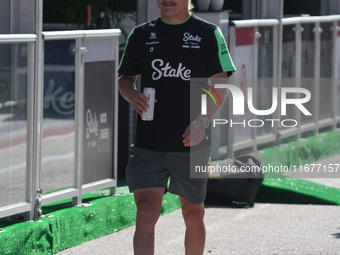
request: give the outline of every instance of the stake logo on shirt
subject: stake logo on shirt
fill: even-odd
[[[202,38],[199,36],[198,35],[194,36],[188,32],[185,32],[184,34],[183,41],[187,42],[188,41],[201,42]]]
[[[182,48],[193,49],[200,49],[200,44],[202,41],[202,37],[201,37],[198,35],[192,35],[191,33],[187,32],[186,31],[183,35],[183,43]]]
[[[154,71],[152,74],[152,79],[154,80],[158,80],[162,78],[163,77],[168,77],[181,78],[182,80],[189,81],[190,79],[191,74],[191,70],[187,68],[181,63],[179,63],[177,67],[175,67],[171,66],[169,62],[165,63],[162,59],[154,59],[151,64],[152,67]]]

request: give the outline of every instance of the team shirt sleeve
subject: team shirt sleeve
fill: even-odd
[[[141,70],[141,67],[140,62],[138,59],[137,51],[138,47],[137,42],[138,44],[138,39],[137,41],[136,36],[135,29],[133,29],[127,39],[124,52],[119,65],[118,69],[118,73],[121,75],[126,75],[131,76],[135,75],[140,74]]]
[[[211,76],[217,73],[224,72],[228,72],[228,76],[232,75],[236,70],[235,66],[231,57],[226,43],[223,35],[219,27],[216,27],[214,31],[214,38],[213,38],[210,50],[210,54],[208,66],[209,70],[208,69],[209,76]]]

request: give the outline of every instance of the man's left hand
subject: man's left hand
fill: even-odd
[[[196,120],[188,126],[182,136],[184,138],[183,141],[184,146],[189,147],[187,146],[192,146],[197,145],[202,141],[205,135],[205,129],[206,129],[201,120]]]

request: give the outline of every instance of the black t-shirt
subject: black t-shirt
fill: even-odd
[[[190,147],[184,147],[182,135],[189,124],[193,121],[189,116],[198,116],[200,112],[198,107],[197,115],[190,114],[190,79],[194,77],[209,77],[217,73],[224,72],[234,73],[235,69],[222,34],[218,27],[192,14],[184,23],[170,24],[165,22],[160,18],[135,27],[128,37],[125,50],[118,71],[122,75],[136,75],[141,74],[141,90],[145,87],[155,87],[157,103],[155,103],[154,117],[153,121],[143,121],[138,115],[135,145],[151,150],[165,152],[174,152],[189,151]],[[195,148],[203,148],[210,145],[210,130],[209,127],[206,131],[206,138]]]

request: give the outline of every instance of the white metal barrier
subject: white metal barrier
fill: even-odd
[[[339,29],[340,15],[333,16],[284,18],[281,24],[279,20],[240,20],[231,22],[229,41],[230,51],[238,71],[230,78],[230,83],[239,87],[247,99],[248,88],[252,89],[253,97],[253,107],[259,110],[265,110],[270,109],[273,103],[272,94],[272,88],[278,89],[278,103],[276,111],[266,116],[257,116],[246,107],[245,114],[241,116],[232,116],[232,96],[228,97],[228,102],[216,118],[227,118],[229,122],[227,128],[216,128],[211,132],[220,134],[213,139],[213,159],[217,160],[234,156],[234,152],[248,149],[253,150],[264,147],[280,144],[283,139],[296,139],[312,134],[316,134],[323,130],[335,129],[339,125],[340,113],[340,85],[339,80],[340,72],[339,68],[340,54],[340,34]],[[281,91],[282,87],[295,88],[304,88],[311,92],[312,97],[305,107],[312,112],[312,116],[303,115],[299,109],[287,106],[287,112],[284,117],[281,113]],[[282,41],[279,41],[279,34],[282,30]],[[235,125],[230,126],[230,120],[234,121]],[[296,121],[297,125],[292,125],[292,120]],[[290,125],[284,125],[290,122]]]
[[[0,218],[21,214],[24,219],[37,219],[41,214],[41,205],[73,197],[73,205],[81,204],[82,194],[101,189],[110,189],[114,194],[117,183],[117,151],[118,91],[116,74],[119,60],[118,53],[120,30],[116,29],[102,30],[71,31],[55,32],[43,32],[44,49],[38,44],[36,35],[0,35],[0,52],[3,57],[0,61],[0,181],[2,190],[0,197]],[[37,82],[39,73],[43,75],[44,84],[39,86]],[[41,59],[37,59],[36,51],[42,51]],[[42,69],[36,72],[35,66]]]
[[[101,30],[50,32],[43,32],[44,51],[39,44],[36,35],[0,35],[0,129],[0,185],[2,189],[0,197],[0,218],[21,214],[26,219],[36,219],[41,213],[41,205],[73,197],[73,204],[80,204],[82,194],[96,190],[109,188],[113,194],[117,180],[117,109],[118,99],[116,71],[118,63],[118,38],[121,32],[115,29]],[[340,65],[340,15],[334,16],[287,18],[281,20],[253,20],[233,21],[230,30],[230,51],[238,71],[232,78],[230,82],[240,88],[246,96],[248,87],[253,89],[253,105],[258,109],[268,109],[272,104],[271,90],[278,87],[280,99],[280,87],[305,88],[311,92],[312,98],[306,106],[312,112],[312,116],[304,116],[295,109],[287,109],[287,119],[296,119],[299,125],[295,127],[283,127],[280,107],[267,118],[280,121],[265,122],[266,118],[255,116],[248,108],[241,120],[238,116],[232,116],[232,96],[217,117],[232,119],[239,125],[213,129],[213,159],[220,159],[234,156],[234,152],[246,149],[256,149],[267,146],[280,144],[282,139],[289,138],[298,139],[306,133],[315,134],[325,129],[333,129],[340,125]],[[36,66],[44,73],[44,86],[38,86]],[[242,124],[255,119],[259,123],[265,123],[261,128]],[[98,109],[104,107],[101,102],[110,102],[111,111]],[[38,62],[37,51],[45,52]],[[280,26],[282,26],[282,41],[279,41]],[[106,91],[113,83],[111,94]],[[101,89],[107,92],[100,94]],[[103,173],[97,169],[105,169]]]

